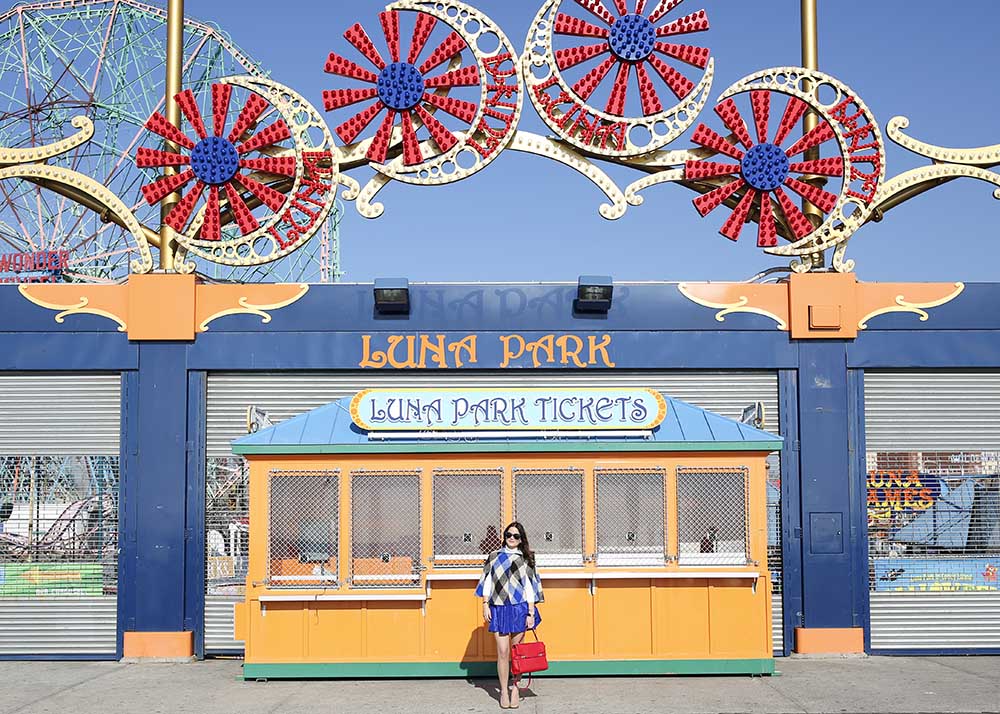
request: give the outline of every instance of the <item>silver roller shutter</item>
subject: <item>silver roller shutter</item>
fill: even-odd
[[[0,501],[12,504],[10,518],[2,524],[3,547],[0,551],[0,655],[112,655],[116,654],[119,463],[121,411],[121,379],[120,374],[0,373]]]
[[[243,597],[227,596],[211,596],[206,598],[205,615],[205,648],[217,652],[227,652],[240,651],[244,649],[244,641],[234,639],[234,608],[236,604],[243,601]]]
[[[89,655],[116,654],[117,603],[114,595],[88,598],[0,598],[0,655],[58,655],[62,654]]]
[[[867,371],[864,378],[866,454],[866,470],[879,476],[869,480],[869,497],[881,503],[883,474],[916,472],[925,481],[933,478],[947,494],[927,510],[889,515],[889,509],[869,513],[871,650],[915,650],[928,652],[961,649],[1000,648],[1000,590],[988,578],[989,563],[1000,564],[1000,372],[950,371]]]
[[[866,451],[913,451],[917,452],[956,451],[1000,452],[1000,373],[964,372],[865,372]]]
[[[740,419],[743,408],[758,400],[765,405],[765,429],[778,434],[778,392],[776,372],[681,372],[623,370],[594,372],[513,370],[505,372],[404,372],[356,371],[313,373],[295,372],[273,373],[211,373],[207,382],[207,454],[209,462],[209,488],[217,492],[234,493],[240,486],[218,486],[234,471],[231,441],[246,434],[246,409],[251,404],[263,409],[275,423],[368,388],[557,387],[648,387],[731,418]],[[232,585],[212,588],[211,578],[207,578],[205,647],[207,652],[231,650],[235,644],[232,638]],[[783,649],[781,593],[775,592],[773,608],[775,651]],[[210,492],[207,529],[218,531],[230,544],[238,545],[238,535],[233,539],[226,533],[234,529],[221,518],[213,518]],[[213,480],[213,471],[221,475]],[[780,568],[780,560],[772,568]]]
[[[0,374],[0,455],[23,456],[41,455],[52,456],[105,455],[118,457],[121,407],[119,374],[93,375],[36,373],[32,374]]]

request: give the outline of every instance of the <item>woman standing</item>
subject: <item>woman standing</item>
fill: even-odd
[[[526,629],[533,629],[542,621],[536,605],[544,600],[541,584],[536,571],[534,554],[529,545],[526,532],[520,523],[512,521],[503,532],[503,546],[487,557],[476,592],[483,602],[483,616],[496,640],[498,674],[500,685],[500,708],[515,708],[519,707],[519,693],[516,680],[512,690],[508,691],[511,646],[522,642]]]

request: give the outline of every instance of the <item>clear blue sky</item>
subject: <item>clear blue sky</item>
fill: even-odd
[[[756,247],[752,226],[735,245],[716,233],[726,215],[723,208],[702,220],[690,203],[693,193],[671,184],[647,190],[645,204],[611,223],[597,214],[604,195],[570,169],[536,157],[508,152],[471,180],[445,187],[388,186],[380,195],[387,212],[377,220],[364,219],[348,204],[341,232],[341,258],[346,281],[367,281],[380,276],[406,276],[412,281],[504,281],[575,280],[580,273],[607,273],[619,280],[739,280],[786,260],[766,255]],[[882,127],[896,114],[910,117],[909,135],[941,146],[971,147],[1000,144],[1000,82],[996,68],[1000,7],[998,0],[962,0],[946,3],[910,0],[820,0],[820,68],[851,86],[873,111]],[[923,195],[890,212],[882,223],[864,226],[852,241],[847,255],[857,260],[859,277],[866,280],[946,280],[991,281],[1000,279],[1000,205],[988,184],[962,179]],[[282,0],[276,3],[240,0],[186,0],[188,15],[218,23],[277,80],[296,88],[319,107],[323,89],[346,86],[321,70],[330,49],[358,60],[341,33],[358,20],[381,47],[378,16],[385,4],[372,0]],[[709,46],[716,60],[716,80],[704,120],[715,119],[709,108],[728,85],[758,69],[800,63],[799,4],[796,0],[688,0],[671,15],[707,9],[713,29],[678,41]],[[541,0],[478,0],[472,4],[492,17],[520,49]],[[887,178],[927,162],[890,144]],[[546,133],[527,102],[521,129]],[[689,148],[689,132],[669,148]],[[328,118],[332,127],[347,117],[340,112]],[[366,168],[354,174],[363,182],[371,175]],[[624,173],[622,185],[640,176]]]

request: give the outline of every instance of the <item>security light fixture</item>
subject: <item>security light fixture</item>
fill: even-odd
[[[600,313],[606,313],[610,310],[613,292],[613,281],[611,276],[589,275],[579,276],[577,297],[574,307],[577,312]]]
[[[376,311],[381,314],[409,314],[410,306],[408,280],[404,278],[381,278],[374,281],[374,299]]]

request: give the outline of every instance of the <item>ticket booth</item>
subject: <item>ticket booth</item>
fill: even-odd
[[[495,646],[473,592],[486,554],[499,546],[501,529],[513,519],[523,523],[536,557],[545,592],[539,636],[548,644],[551,675],[773,673],[767,550],[766,455],[781,448],[781,438],[646,389],[443,390],[366,390],[235,441],[234,450],[250,462],[250,551],[245,602],[237,604],[237,637],[246,641],[245,678],[488,676],[495,674]]]

